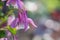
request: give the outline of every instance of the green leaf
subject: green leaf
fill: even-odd
[[[17,31],[16,28],[12,28],[9,26],[7,26],[8,30],[14,35],[15,35]]]

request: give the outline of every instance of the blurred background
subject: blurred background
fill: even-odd
[[[34,22],[37,26],[38,27],[34,30],[29,29],[25,32],[22,31],[22,29],[18,30],[16,35],[17,35],[18,40],[60,40],[60,0],[22,0],[24,3],[28,13],[27,14],[28,17],[33,19]],[[4,4],[0,2],[0,12],[0,17],[4,15],[1,11],[2,6],[1,5],[2,5]],[[9,9],[13,10],[12,7]],[[7,8],[6,10],[8,10]],[[5,9],[4,8],[4,10],[5,10]],[[6,15],[6,14],[5,13],[5,15]]]

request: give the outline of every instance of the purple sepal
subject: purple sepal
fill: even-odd
[[[18,18],[16,18],[11,24],[10,26],[13,28],[15,28],[18,24]]]

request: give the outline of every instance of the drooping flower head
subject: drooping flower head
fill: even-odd
[[[18,9],[18,13],[16,14],[18,14],[18,18],[15,18],[15,20],[13,20],[10,26],[14,28],[15,27],[19,24],[19,25],[21,24],[25,25],[24,26],[25,31],[26,31],[29,24],[31,24],[33,27],[37,27],[36,26],[33,21],[29,18],[28,18],[26,14],[27,12],[22,1],[20,0],[8,0],[6,5],[13,5],[17,4]],[[18,21],[17,22],[17,20],[18,20]]]
[[[9,6],[8,7],[12,5],[15,9],[16,7],[18,12],[15,14],[19,14],[18,15],[16,18],[15,15],[11,15],[7,16],[8,17],[4,19],[8,19],[3,21],[5,22],[6,21],[8,22],[6,24],[8,25],[6,25],[1,24],[6,27],[7,27],[8,33],[9,33],[9,30],[12,35],[13,33],[14,39],[15,40],[17,40],[15,36],[17,29],[18,31],[17,27],[20,28],[21,24],[24,26],[24,30],[25,32],[28,28],[29,25],[31,29],[32,27],[32,29],[36,27],[37,27],[34,23],[32,19],[27,17],[26,13],[27,15],[27,11],[22,1],[21,0],[1,0],[5,2],[6,1],[6,2],[5,6]],[[8,35],[7,33],[7,36],[11,35],[10,34]],[[5,39],[4,38],[4,40],[5,40]],[[8,40],[8,39],[7,38],[7,40]],[[4,23],[4,24],[5,24],[5,23]]]
[[[26,31],[28,27],[28,25],[32,25],[33,27],[31,28],[36,27],[37,27],[34,23],[32,19],[28,18],[26,14],[27,14],[27,11],[22,1],[20,0],[1,0],[3,1],[7,1],[6,4],[6,6],[8,6],[12,5],[14,8],[16,6],[18,10],[18,14],[17,12],[18,16],[17,18],[12,17],[14,16],[9,16],[8,19],[8,23],[7,24],[13,28],[14,28],[18,25],[23,24],[24,26],[24,30]]]

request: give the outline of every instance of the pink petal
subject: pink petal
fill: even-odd
[[[20,9],[25,10],[26,10],[24,4],[21,0],[17,0],[17,4],[20,11]]]
[[[9,16],[8,19],[8,23],[6,24],[10,25],[11,25],[11,24],[15,19],[16,18],[12,15],[13,16]]]
[[[33,27],[37,28],[37,27],[31,18],[28,18],[28,22],[31,27],[33,28]]]
[[[17,17],[11,24],[10,26],[13,28],[15,28],[17,26],[19,21]]]
[[[8,38],[4,38],[4,40],[8,40]]]
[[[15,4],[16,2],[16,0],[8,0],[6,4],[8,6],[11,4]]]
[[[21,12],[23,13],[19,13],[18,18],[19,16],[19,22],[23,24],[24,26],[24,31],[26,31],[28,26],[28,22],[27,18],[26,11]]]
[[[8,30],[6,32],[8,37],[12,35],[11,34]]]
[[[8,7],[11,3],[11,0],[8,0],[6,4]]]

